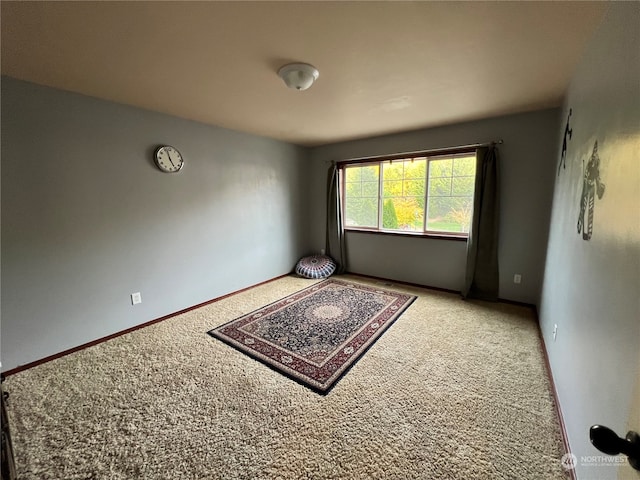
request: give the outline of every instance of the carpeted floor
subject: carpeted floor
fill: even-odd
[[[5,383],[11,395],[9,410],[20,479],[533,479],[564,479],[560,434],[533,314],[529,309],[511,305],[461,301],[456,295],[396,285],[383,287],[418,295],[417,299],[325,397],[321,396],[206,334],[208,330],[316,282],[288,276],[198,309],[9,377]],[[344,276],[353,280],[376,284],[373,280]]]

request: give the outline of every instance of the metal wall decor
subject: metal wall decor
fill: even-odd
[[[566,168],[566,158],[568,139],[571,139],[573,130],[570,126],[570,119],[572,114],[572,110],[570,107],[565,127],[565,132],[564,132],[562,148],[560,160],[558,167],[558,176],[560,173],[560,166],[564,169]]]
[[[600,158],[598,154],[598,143],[596,139],[590,158],[585,168],[583,159],[583,180],[582,193],[580,201],[580,211],[577,224],[577,232],[582,234],[583,240],[590,240],[593,232],[593,224],[595,200],[596,194],[599,200],[605,193],[605,185],[601,182],[600,173]],[[585,223],[585,215],[586,217],[586,226]]]

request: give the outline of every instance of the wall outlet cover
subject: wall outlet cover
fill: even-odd
[[[136,292],[131,294],[131,299],[132,305],[134,305],[142,303],[141,294],[140,292]]]

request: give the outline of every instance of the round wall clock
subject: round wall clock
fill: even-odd
[[[181,170],[184,164],[184,159],[178,150],[171,146],[160,146],[155,152],[154,159],[156,164],[161,171],[168,173],[175,173]]]

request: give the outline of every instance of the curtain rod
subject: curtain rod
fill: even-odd
[[[500,139],[493,141],[484,143],[480,143],[458,146],[441,148],[418,151],[404,152],[385,155],[381,155],[365,157],[359,157],[335,161],[337,164],[348,163],[362,163],[370,161],[383,160],[389,160],[405,158],[413,158],[427,156],[437,154],[450,154],[463,153],[475,148],[487,147],[504,143],[502,139]]]

